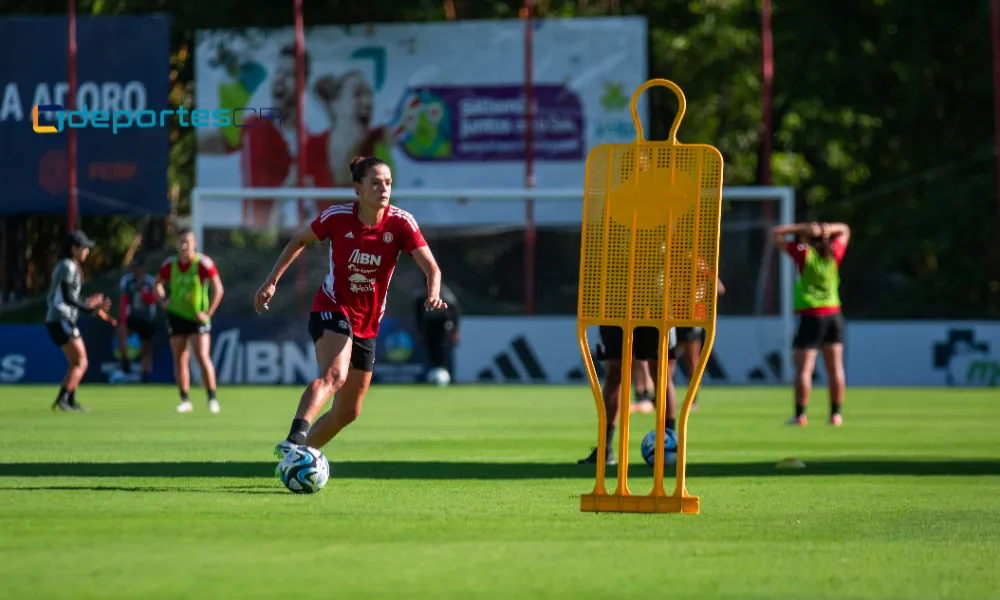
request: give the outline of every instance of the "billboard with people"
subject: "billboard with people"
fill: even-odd
[[[309,28],[306,32],[305,163],[303,178],[309,188],[350,187],[349,160],[358,155],[377,156],[391,165],[397,189],[521,188],[525,180],[525,54],[523,21],[509,20]],[[646,21],[642,17],[538,20],[534,37],[533,156],[537,187],[578,187],[583,180],[586,154],[595,145],[633,141],[635,132],[629,106],[630,94],[646,79]],[[196,110],[242,115],[240,122],[198,129],[197,185],[203,187],[294,187],[298,185],[295,46],[293,28],[198,32],[196,57]],[[293,225],[299,220],[297,203],[251,198],[238,202],[207,198],[201,208],[205,221],[258,227]],[[425,225],[448,222],[455,214],[425,201],[410,205],[404,198],[398,202]],[[480,209],[507,212],[509,206],[486,202]],[[328,203],[310,203],[311,214]]]

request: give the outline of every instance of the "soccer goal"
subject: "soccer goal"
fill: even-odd
[[[524,315],[530,305],[531,315],[575,315],[583,188],[487,189],[394,189],[393,203],[413,214],[435,252],[447,280],[460,289],[465,315]],[[771,226],[795,222],[795,199],[792,187],[724,187],[719,274],[728,293],[719,302],[720,325],[716,348],[726,369],[741,371],[732,381],[754,383],[790,383],[794,372],[791,351],[794,328],[793,299],[794,265],[771,246],[768,233]],[[197,188],[192,191],[192,225],[202,249],[225,268],[228,296],[234,285],[248,288],[240,293],[251,294],[270,269],[287,237],[329,205],[356,200],[352,188]],[[282,294],[272,306],[272,314],[302,314],[327,268],[326,249],[313,247],[288,276],[297,281],[296,294]],[[420,287],[421,275],[409,261],[401,261],[393,278],[394,291],[390,293],[387,314],[410,315],[410,288]],[[742,354],[754,354],[753,364],[740,364]],[[713,376],[713,364],[708,365],[709,382],[726,378]]]

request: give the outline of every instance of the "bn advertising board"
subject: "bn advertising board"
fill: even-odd
[[[1000,324],[980,321],[939,322],[935,321],[848,322],[845,343],[845,369],[849,386],[999,388],[1000,384]],[[457,384],[553,384],[586,385],[586,375],[577,340],[575,317],[469,317],[461,321],[461,342],[451,357],[449,369]],[[248,318],[221,318],[213,321],[212,356],[220,384],[304,385],[319,374],[304,318]],[[707,365],[704,383],[713,386],[783,385],[789,374],[782,373],[782,354],[787,351],[780,317],[719,317],[716,346]],[[31,383],[58,384],[65,372],[65,357],[49,340],[43,324],[0,325],[0,384]],[[379,383],[417,383],[425,380],[427,361],[412,320],[387,317],[383,322],[376,347],[374,380]],[[135,381],[139,375],[121,377],[118,345],[112,328],[93,317],[80,322],[91,360],[86,382]],[[173,367],[164,325],[159,323],[151,382],[172,383]],[[137,360],[139,340],[131,336],[124,351]],[[827,381],[821,360],[817,362],[816,386]],[[587,331],[591,349],[600,340],[595,327]],[[682,365],[674,379],[682,385],[688,379]]]

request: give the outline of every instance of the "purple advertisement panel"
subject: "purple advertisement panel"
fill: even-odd
[[[522,86],[436,86],[412,89],[405,95],[398,111],[395,134],[401,149],[411,158],[418,161],[481,162],[525,160],[525,98]],[[579,161],[585,157],[585,119],[581,101],[573,90],[561,85],[539,85],[534,88],[534,121],[533,154],[537,161]]]

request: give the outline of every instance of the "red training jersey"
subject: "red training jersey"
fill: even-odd
[[[798,273],[801,274],[805,264],[806,254],[808,246],[797,242],[786,242],[785,251],[794,261],[796,265]],[[822,307],[806,309],[797,312],[797,314],[805,316],[825,316],[839,313],[842,309],[839,307]],[[831,249],[838,269],[846,252],[847,245],[839,237],[831,240]]]
[[[158,271],[158,277],[165,282],[170,282],[174,262],[178,260],[178,267],[181,273],[186,273],[191,266],[190,262],[185,263],[175,256],[166,259],[161,265]],[[211,258],[205,255],[201,255],[198,267],[200,281],[204,283],[209,280],[218,275],[218,270]]]
[[[387,291],[400,252],[410,253],[427,244],[413,215],[395,206],[388,206],[380,223],[371,227],[363,225],[358,217],[358,203],[331,206],[311,223],[312,230],[320,240],[330,240],[329,262],[330,270],[313,301],[312,312],[334,311],[344,315],[350,323],[355,336],[362,339],[377,337],[380,322],[384,314]]]

